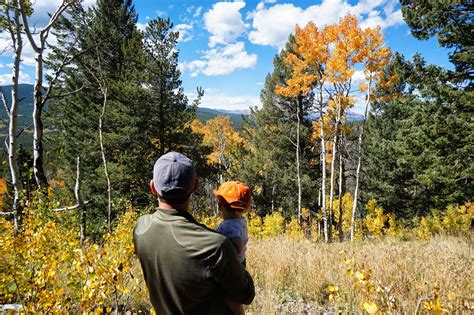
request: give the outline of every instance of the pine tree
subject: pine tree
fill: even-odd
[[[56,47],[50,65],[54,69],[68,52],[75,50],[76,57],[72,65],[66,68],[58,93],[70,95],[52,104],[48,110],[54,129],[58,130],[53,136],[51,143],[56,146],[60,155],[58,159],[63,161],[68,183],[72,188],[74,180],[76,156],[81,158],[83,173],[83,195],[94,199],[99,218],[106,213],[98,211],[104,203],[107,188],[111,187],[113,197],[120,197],[124,196],[137,197],[141,191],[145,192],[146,180],[140,153],[144,137],[141,132],[141,107],[144,102],[141,83],[143,82],[143,50],[141,42],[142,38],[136,27],[136,13],[130,1],[98,1],[97,6],[85,12],[79,7],[72,12],[70,21],[63,20],[59,31],[59,47]],[[105,152],[111,185],[107,185],[102,156],[101,152]],[[104,147],[102,151],[98,135],[103,136]],[[102,133],[99,134],[99,121],[102,116]],[[105,86],[108,95],[103,94]]]
[[[421,40],[425,40],[436,35],[438,41],[441,46],[452,49],[449,55],[449,59],[455,66],[455,71],[447,72],[451,77],[451,81],[462,85],[467,84],[472,91],[473,86],[474,72],[473,68],[474,62],[474,40],[472,34],[474,14],[472,1],[457,1],[453,0],[439,1],[427,1],[401,0],[402,10],[404,19],[411,29],[412,34],[417,38]]]
[[[382,89],[379,93],[396,93],[397,97],[377,102],[377,112],[371,125],[366,147],[369,152],[365,174],[367,189],[387,211],[395,213],[399,216],[406,217],[428,213],[432,209],[445,209],[448,204],[461,203],[472,199],[474,189],[472,181],[474,170],[472,142],[473,138],[471,117],[474,100],[473,93],[456,87],[452,82],[449,71],[433,65],[427,65],[421,56],[416,55],[411,63],[398,56],[389,70],[396,74],[398,84],[391,90]]]

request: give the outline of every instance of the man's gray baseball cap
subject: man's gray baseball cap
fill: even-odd
[[[175,152],[170,152],[160,157],[155,163],[153,173],[153,180],[155,188],[159,196],[170,201],[185,201],[192,192],[196,178],[195,166],[191,160],[182,154]]]

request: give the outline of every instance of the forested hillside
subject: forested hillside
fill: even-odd
[[[258,295],[254,304],[245,309],[253,314],[286,313],[416,313],[472,313],[472,254],[467,253],[474,226],[474,148],[474,106],[472,32],[473,13],[467,2],[448,1],[435,5],[414,1],[400,1],[403,17],[422,48],[424,39],[437,38],[439,45],[449,48],[450,68],[426,63],[422,50],[413,56],[404,56],[387,45],[381,26],[365,27],[354,14],[343,15],[337,22],[320,25],[317,20],[296,26],[283,47],[275,51],[272,70],[262,79],[261,106],[251,107],[246,115],[224,110],[210,109],[202,102],[206,87],[195,87],[195,91],[184,91],[178,45],[182,40],[177,25],[168,17],[147,18],[146,26],[140,25],[133,0],[101,0],[87,8],[79,1],[63,1],[44,28],[37,30],[32,20],[33,1],[15,0],[0,3],[0,30],[11,38],[13,81],[0,89],[4,110],[0,115],[3,146],[0,186],[0,311],[7,304],[23,312],[70,312],[74,313],[151,312],[141,270],[133,251],[132,230],[138,216],[155,210],[156,198],[151,195],[149,183],[155,161],[166,152],[179,151],[194,161],[201,186],[191,199],[192,216],[212,229],[220,222],[214,190],[225,181],[238,180],[247,184],[252,192],[252,207],[246,215],[250,237],[248,268],[255,279]],[[19,82],[23,46],[27,41],[34,49],[37,76],[33,85]],[[47,44],[46,38],[53,33],[56,41]]]

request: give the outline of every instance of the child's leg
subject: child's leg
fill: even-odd
[[[237,302],[227,299],[225,301],[227,305],[234,315],[245,315],[243,305]]]

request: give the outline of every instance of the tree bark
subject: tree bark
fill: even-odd
[[[7,9],[8,22],[10,25],[8,26],[12,41],[12,45],[14,50],[14,59],[12,75],[12,102],[9,114],[8,159],[12,183],[14,190],[13,212],[14,214],[14,232],[17,236],[21,224],[22,208],[19,201],[20,199],[20,194],[23,189],[23,186],[20,178],[19,169],[17,158],[17,121],[20,102],[18,92],[19,77],[21,57],[23,45],[22,35],[21,33],[22,29],[18,4],[18,0],[13,0],[13,20],[11,20]]]
[[[322,173],[321,196],[321,206],[323,217],[323,228],[324,238],[325,242],[329,242],[328,225],[328,220],[326,210],[326,162],[325,139],[324,131],[323,110],[323,83],[320,84],[319,95],[320,98],[319,103],[320,136],[321,144],[321,153]]]
[[[82,181],[80,163],[80,158],[78,155],[77,160],[76,175],[76,179],[75,190],[74,190],[76,205],[78,206],[80,213],[80,244],[83,245],[86,237],[86,210],[83,202],[81,196],[81,179]]]
[[[333,204],[334,199],[335,181],[335,167],[337,152],[338,140],[339,128],[341,116],[342,106],[341,102],[341,98],[339,98],[337,107],[336,122],[333,139],[332,152],[330,183],[330,189],[329,212],[329,227],[328,225],[329,243],[332,239],[332,233],[333,217],[334,217],[333,213],[334,209]]]
[[[276,185],[273,185],[272,190],[271,206],[271,212],[272,214],[275,210],[275,204],[274,199],[275,197]]]
[[[33,141],[33,166],[35,179],[39,188],[45,188],[49,185],[44,171],[43,146],[43,132],[42,111],[46,100],[43,96],[43,54],[46,48],[46,42],[50,30],[54,24],[66,9],[73,4],[73,1],[62,1],[62,2],[51,17],[48,24],[41,31],[39,35],[39,44],[37,44],[32,35],[32,33],[28,23],[27,10],[24,0],[20,0],[18,3],[23,23],[23,28],[32,47],[36,54],[35,58],[36,64],[36,75],[34,89],[34,107],[32,115],[34,128]]]
[[[350,237],[352,242],[354,240],[355,228],[355,218],[357,209],[358,195],[359,181],[361,165],[362,153],[363,155],[362,149],[362,145],[364,126],[366,123],[368,116],[368,112],[370,105],[370,95],[371,97],[370,91],[371,79],[369,79],[368,84],[367,92],[367,96],[365,106],[364,121],[361,125],[358,140],[358,162],[356,172],[356,177],[354,195],[354,200],[352,212],[351,223],[351,230]]]
[[[339,212],[338,229],[339,239],[342,243],[344,237],[343,234],[343,230],[342,226],[343,222],[343,197],[345,193],[345,188],[344,186],[345,182],[344,175],[345,169],[344,160],[342,154],[342,150],[339,150],[339,204]],[[341,137],[340,142],[341,144],[342,140],[342,138]]]
[[[108,201],[107,208],[108,228],[108,232],[111,233],[111,183],[108,168],[104,143],[103,134],[103,122],[105,117],[108,91],[106,87],[102,87],[103,101],[102,111],[99,117],[99,137],[102,159],[103,160],[104,172],[107,183],[107,191]]]
[[[301,226],[302,222],[302,189],[301,185],[300,162],[300,136],[301,112],[302,100],[302,96],[300,95],[297,100],[297,108],[296,113],[297,119],[296,142],[296,171],[297,175],[298,197],[297,212],[298,218],[298,222]]]
[[[42,85],[43,81],[43,53],[44,47],[42,47],[40,52],[36,54],[36,76],[34,90],[34,96],[33,123],[34,130],[33,137],[33,162],[34,174],[37,185],[41,189],[47,188],[48,182],[44,172],[43,147],[43,130],[44,128],[42,120],[42,112],[44,103],[43,98],[43,89]]]

